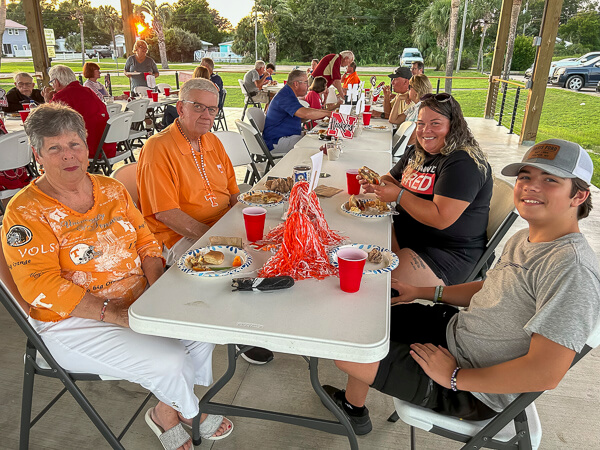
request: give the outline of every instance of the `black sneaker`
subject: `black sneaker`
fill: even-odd
[[[262,348],[258,347],[254,347],[249,350],[241,354],[241,357],[246,360],[249,364],[261,365],[265,364],[273,360],[274,356],[273,352],[269,350]],[[240,351],[240,346],[236,346],[237,350]]]
[[[356,435],[367,435],[372,429],[372,425],[369,414],[368,408],[365,406],[362,413],[356,413],[356,411],[349,411],[344,407],[345,395],[345,390],[341,390],[329,385],[324,385],[322,386],[325,391],[341,409],[347,416]]]

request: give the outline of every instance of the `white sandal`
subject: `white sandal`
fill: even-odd
[[[154,408],[150,408],[145,415],[145,420],[150,428],[159,439],[165,450],[175,450],[179,448],[189,441],[192,439],[183,428],[181,423],[165,431],[152,420],[151,415]]]
[[[233,422],[229,419],[221,415],[216,415],[208,414],[205,420],[200,423],[199,431],[202,439],[211,440],[219,440],[224,438],[230,435],[234,427]],[[217,431],[224,420],[230,425],[229,429],[221,435],[217,436],[213,436],[216,431]],[[184,422],[180,422],[185,428],[191,429],[191,426]],[[183,418],[179,412],[179,414],[180,421]]]

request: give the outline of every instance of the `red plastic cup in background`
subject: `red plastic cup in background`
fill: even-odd
[[[154,102],[158,102],[158,93],[156,92],[152,92],[152,98]]]
[[[366,104],[365,107],[364,111],[367,112],[369,112],[371,110],[371,106],[370,104]]]
[[[23,110],[29,111],[30,109],[30,103],[23,103],[22,106]]]
[[[369,126],[370,125],[371,117],[372,112],[364,112],[363,115],[363,123],[365,126]]]
[[[128,96],[126,97],[131,97],[131,92],[129,91],[123,91],[124,95]]]
[[[168,97],[170,94],[170,88],[165,87],[164,90],[164,95]]]
[[[347,188],[348,194],[352,195],[356,195],[360,194],[360,184],[357,178],[358,173],[358,169],[350,169],[346,171],[347,183]]]
[[[29,110],[20,110],[19,113],[21,117],[22,122],[24,123],[28,116],[30,112]]]
[[[356,292],[359,290],[364,267],[368,255],[365,251],[354,248],[342,248],[338,250],[337,255],[339,271],[340,287],[342,291],[350,293]]]
[[[147,89],[147,97],[150,99],[152,99],[152,95],[153,91],[152,89]]]
[[[287,84],[287,80],[285,80],[283,82],[285,86]]]
[[[261,207],[249,207],[243,209],[243,213],[247,239],[252,242],[260,240],[263,238],[263,233],[266,215],[266,209]]]

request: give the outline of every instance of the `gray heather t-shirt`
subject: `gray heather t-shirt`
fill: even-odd
[[[135,55],[131,55],[126,61],[124,70],[127,72],[140,72],[140,75],[132,75],[130,79],[131,81],[131,88],[132,90],[139,86],[147,86],[147,85],[144,73],[158,73],[158,69],[156,64],[152,58],[146,57],[144,61],[140,63],[136,59]]]
[[[256,69],[252,69],[244,75],[244,85],[246,90],[249,94],[254,95],[259,92],[254,81],[259,81],[261,77]]]
[[[581,350],[600,314],[600,276],[596,256],[582,234],[572,233],[551,242],[535,243],[528,242],[528,229],[517,232],[507,243],[500,259],[488,276],[481,290],[473,296],[469,307],[453,317],[447,327],[448,348],[462,368],[478,368],[487,367],[518,358],[528,353],[532,334],[536,333],[577,352]],[[472,393],[475,397],[496,411],[504,409],[518,394],[498,394]]]

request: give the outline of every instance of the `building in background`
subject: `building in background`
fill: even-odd
[[[6,19],[5,32],[4,30],[3,39],[2,52],[5,57],[32,57],[31,48],[28,42],[26,31],[27,31],[27,27],[9,19]]]

